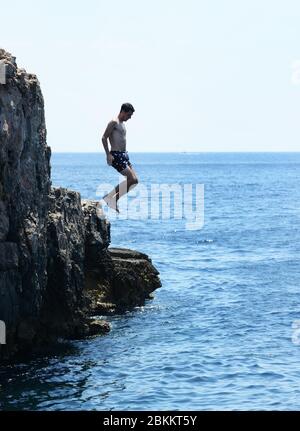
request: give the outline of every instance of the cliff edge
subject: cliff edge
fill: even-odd
[[[143,304],[155,289],[161,286],[157,271],[147,255],[133,250],[109,248],[110,240],[110,224],[108,220],[97,218],[96,201],[82,201],[79,192],[51,187],[50,168],[51,150],[46,141],[46,130],[43,97],[37,77],[17,67],[15,57],[0,48],[0,63],[6,70],[6,82],[0,85],[0,321],[4,322],[6,329],[6,344],[0,344],[0,359],[10,359],[16,354],[38,350],[42,346],[60,337],[77,338],[108,331],[110,326],[101,319],[91,319],[92,315],[102,315],[116,313]]]

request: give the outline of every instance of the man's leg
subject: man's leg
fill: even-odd
[[[113,208],[118,212],[119,212],[117,203],[120,197],[127,193],[134,187],[138,184],[138,179],[136,174],[134,170],[131,165],[127,166],[124,170],[120,172],[122,175],[126,177],[126,178],[123,182],[118,185],[109,193],[103,197],[103,198],[109,206]]]
[[[116,192],[115,191],[116,201],[117,201],[125,194],[127,193],[135,187],[138,183],[138,179],[136,174],[132,166],[129,166],[122,171],[121,170],[121,174],[127,178],[115,188]]]

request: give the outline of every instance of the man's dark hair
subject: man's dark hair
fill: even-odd
[[[129,103],[125,103],[123,104],[122,104],[120,112],[123,111],[127,113],[131,111],[132,113],[136,111],[135,110],[133,106],[131,106],[133,105]]]

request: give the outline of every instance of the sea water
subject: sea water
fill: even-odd
[[[107,318],[111,325],[111,332],[105,335],[72,342],[46,356],[6,367],[0,367],[0,408],[7,410],[277,410],[300,410],[300,228],[300,153],[130,153],[130,160],[139,178],[139,185],[131,193],[137,196],[139,186],[153,184],[204,184],[204,226],[197,230],[187,230],[184,220],[171,217],[167,219],[111,219],[111,246],[135,249],[148,254],[160,273],[162,287],[154,292],[154,299],[127,313]],[[99,199],[96,193],[100,183],[117,184],[119,177],[117,172],[106,164],[103,153],[93,154],[75,154],[53,153],[51,160],[53,186],[63,186],[80,192],[82,198]]]

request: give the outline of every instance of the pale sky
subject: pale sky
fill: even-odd
[[[138,0],[115,1],[39,0],[0,0],[0,46],[16,56],[18,66],[38,75],[45,101],[48,143],[54,152],[90,152],[103,151],[101,137],[107,122],[117,115],[123,102],[131,102],[137,111],[127,123],[127,151],[197,151],[300,151],[300,2],[296,0],[157,0],[148,1]]]

